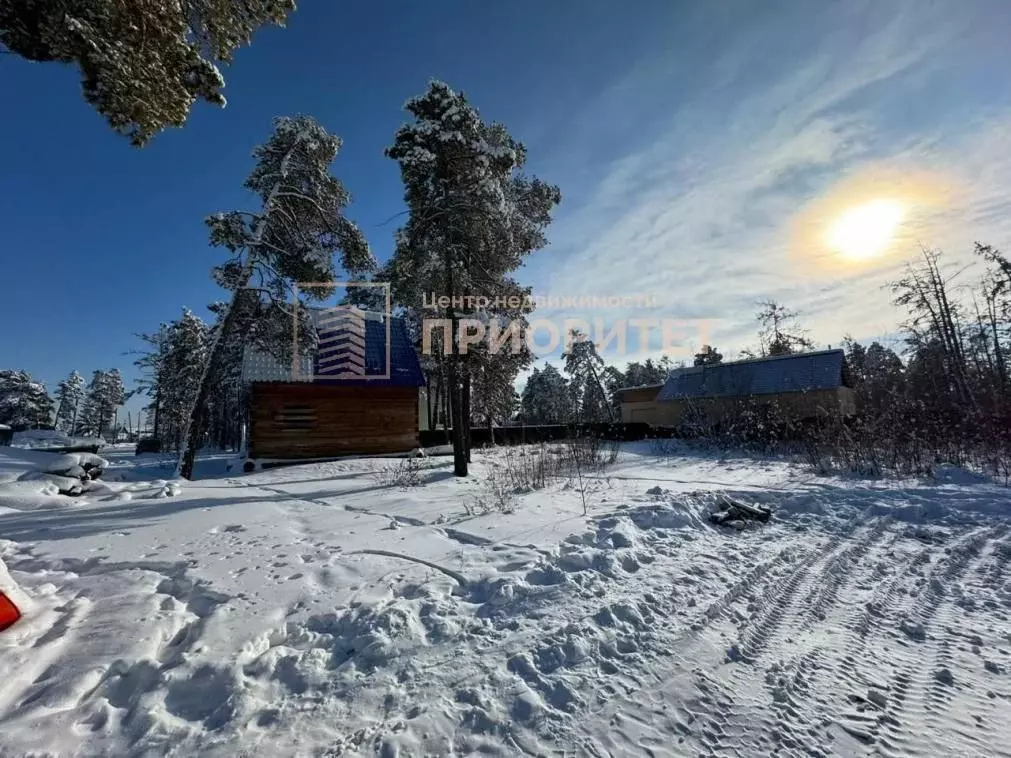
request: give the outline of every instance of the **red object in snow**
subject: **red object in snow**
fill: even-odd
[[[8,596],[0,591],[0,632],[4,631],[18,621],[22,616],[21,612],[18,608]]]

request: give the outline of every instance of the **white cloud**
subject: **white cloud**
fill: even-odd
[[[579,186],[552,229],[552,246],[530,266],[536,291],[560,295],[655,294],[666,317],[715,319],[710,338],[727,352],[754,342],[756,301],[772,297],[802,311],[817,343],[838,343],[845,333],[871,338],[892,333],[900,317],[883,287],[918,240],[949,249],[953,258],[965,257],[976,237],[1006,246],[1011,229],[1011,108],[982,108],[970,97],[929,108],[934,84],[954,82],[947,72],[954,59],[973,61],[973,30],[986,21],[962,5],[939,3],[858,3],[847,1],[824,6],[793,23],[788,16],[771,14],[763,27],[736,25],[731,17],[717,18],[722,45],[714,64],[681,59],[676,51],[663,59],[644,62],[579,115],[580,123],[605,120],[618,107],[623,127],[643,113],[643,123],[661,124],[648,134],[629,133],[626,151],[616,150],[592,186]],[[919,204],[892,257],[860,269],[818,256],[817,220],[811,222],[812,207],[822,212],[876,191],[906,193]],[[684,68],[691,63],[701,71],[687,87]],[[576,138],[564,163],[586,143]],[[561,318],[562,313],[540,311],[537,316]]]

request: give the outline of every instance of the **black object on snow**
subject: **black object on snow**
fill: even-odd
[[[771,517],[771,511],[765,508],[748,504],[734,500],[723,494],[722,499],[722,508],[710,515],[711,522],[720,525],[729,525],[733,522],[744,522],[750,520],[764,523],[769,521]]]

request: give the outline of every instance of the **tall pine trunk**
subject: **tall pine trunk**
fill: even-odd
[[[464,477],[468,475],[468,463],[464,430],[462,395],[459,379],[457,361],[455,355],[451,357],[449,368],[449,390],[452,419],[451,435],[454,459],[454,475]]]
[[[63,396],[61,396],[60,401],[56,409],[53,425],[57,428],[59,427],[60,416],[65,400]]]
[[[448,362],[444,368],[445,378],[440,389],[441,397],[440,401],[443,414],[443,428],[445,435],[445,440],[446,444],[451,444],[452,408],[450,400],[448,373]]]
[[[160,440],[160,425],[162,388],[161,380],[159,377],[155,398],[155,403],[152,435],[156,440]]]
[[[454,472],[456,476],[464,477],[468,475],[468,459],[466,445],[465,425],[462,391],[459,374],[458,357],[457,355],[451,356],[449,368],[449,390],[453,421],[451,433],[454,458]]]
[[[441,394],[438,377],[433,375],[432,379],[426,392],[427,405],[428,429],[435,430],[437,425],[439,406],[439,402]]]
[[[468,473],[468,460],[466,447],[465,424],[460,370],[461,358],[459,347],[458,332],[459,327],[454,307],[449,307],[446,314],[450,324],[450,349],[448,369],[448,382],[449,400],[452,413],[452,440],[454,463],[454,476],[466,477]],[[444,254],[446,289],[452,304],[455,294],[455,290],[451,258],[447,250]]]
[[[590,363],[590,369],[601,396],[601,398],[607,409],[609,419],[611,423],[615,423],[615,417],[614,410],[597,372],[595,367]]]
[[[253,275],[252,256],[261,243],[272,208],[281,186],[288,174],[288,164],[297,144],[297,139],[281,160],[278,178],[263,204],[263,215],[259,218],[252,240],[247,249],[247,261],[220,328],[215,335],[202,375],[198,392],[187,423],[185,437],[186,443],[177,465],[177,475],[191,480],[197,450],[206,416],[207,404],[212,390],[213,372],[220,363],[228,339],[235,338],[232,332],[238,310],[237,306],[241,295]]]
[[[178,464],[178,476],[187,479],[192,479],[195,460],[206,418],[207,407],[214,380],[214,371],[220,363],[229,339],[233,338],[233,329],[239,310],[237,306],[240,296],[244,290],[241,286],[234,293],[226,313],[216,334],[204,368],[198,392],[191,411],[184,436],[185,445]]]
[[[466,459],[469,464],[471,460],[472,435],[471,430],[471,387],[472,383],[471,379],[470,362],[468,358],[461,361],[463,372],[463,379],[461,391],[462,401],[462,420],[464,432],[464,440]]]
[[[451,352],[449,356],[448,373],[448,386],[450,405],[452,413],[452,440],[454,463],[454,476],[464,477],[468,476],[468,460],[466,448],[465,425],[460,369],[460,357],[458,343],[458,323],[454,311],[451,307],[447,312],[451,331]],[[450,285],[449,290],[451,298],[453,293],[451,273],[447,272]]]
[[[80,397],[75,402],[72,421],[71,425],[70,436],[76,436],[77,432],[78,415],[80,403]]]

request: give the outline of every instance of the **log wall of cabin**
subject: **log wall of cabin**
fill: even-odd
[[[253,458],[299,459],[335,457],[345,455],[406,452],[417,447],[419,411],[418,387],[350,387],[317,385],[305,383],[253,383],[251,392],[249,455]]]

